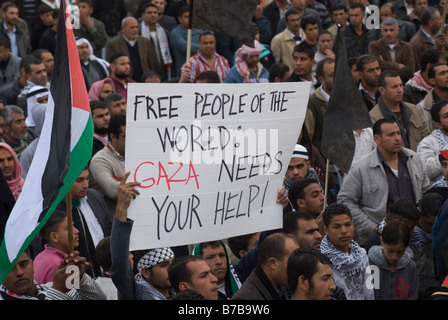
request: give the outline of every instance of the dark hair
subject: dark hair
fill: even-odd
[[[442,108],[448,104],[448,100],[444,99],[442,100],[440,100],[434,103],[433,104],[430,111],[431,113],[431,117],[434,122],[440,122],[440,112]]]
[[[365,13],[366,9],[364,5],[360,3],[354,2],[356,3],[352,3],[349,7],[349,9],[357,9],[357,8],[361,9],[362,12]]]
[[[172,287],[176,292],[180,292],[179,285],[182,282],[191,282],[191,278],[192,274],[191,270],[187,266],[188,262],[200,261],[204,261],[203,257],[191,255],[183,255],[181,256],[175,257],[172,263],[168,268],[168,274],[170,282]]]
[[[104,103],[105,103],[107,107],[111,107],[110,106],[113,102],[120,101],[124,99],[125,99],[124,96],[119,93],[115,92],[110,94],[104,99]]]
[[[18,10],[18,6],[12,1],[9,1],[5,3],[2,7],[2,11],[5,13],[7,12],[9,8],[14,7],[12,8],[17,8]]]
[[[93,5],[92,0],[78,0],[79,3],[87,3],[92,9],[93,7]]]
[[[406,248],[410,242],[410,229],[407,223],[397,220],[393,220],[386,223],[382,231],[381,236],[384,243],[391,245],[395,245],[401,243],[405,245]]]
[[[443,196],[438,193],[432,192],[428,193],[425,193],[420,200],[419,203],[420,212],[422,216],[437,216],[438,212],[442,206],[445,200]]]
[[[161,80],[162,80],[159,74],[153,71],[149,71],[144,73],[143,73],[140,79],[140,82],[144,83],[147,78],[152,78],[156,77],[160,79]]]
[[[381,128],[382,124],[386,123],[393,124],[391,123],[396,123],[395,119],[391,118],[390,119],[386,118],[384,118],[377,120],[373,125],[372,129],[373,133],[373,135],[377,135],[381,136],[382,134],[382,130]]]
[[[288,238],[292,240],[297,243],[297,240],[293,237],[284,233],[277,232],[279,233],[274,233],[265,238],[261,243],[259,247],[258,254],[258,263],[261,267],[266,264],[270,258],[274,258],[278,260],[282,260],[285,256],[285,245]]]
[[[433,64],[429,67],[428,72],[428,78],[435,78],[435,68],[438,66],[446,66],[446,63],[444,63],[438,62]]]
[[[326,30],[322,30],[318,33],[317,40],[319,40],[319,38],[323,35],[330,35],[332,40],[334,40],[333,34],[330,31]]]
[[[126,115],[122,114],[123,113],[118,113],[111,117],[108,128],[108,136],[110,140],[112,133],[117,139],[121,132],[122,134],[122,130],[121,128],[126,125]]]
[[[11,49],[11,46],[10,41],[8,37],[3,37],[5,38],[0,38],[0,46],[2,46],[6,49]]]
[[[141,12],[142,16],[148,7],[153,7],[157,9],[158,10],[157,6],[153,3],[151,2],[147,2],[149,3],[144,3],[141,8]]]
[[[249,233],[251,234],[247,234],[228,238],[227,240],[229,247],[231,251],[237,258],[241,258],[240,253],[238,253],[242,250],[248,251],[249,247],[248,249],[249,241],[258,233]]]
[[[196,77],[196,81],[199,80],[204,80],[208,83],[221,83],[221,80],[217,72],[213,70],[207,70],[200,72]]]
[[[25,73],[27,74],[31,74],[32,70],[31,69],[31,65],[38,65],[42,64],[42,60],[32,55],[27,55],[22,59],[23,65],[25,69]]]
[[[335,60],[331,58],[324,58],[324,59],[318,62],[316,68],[316,77],[319,79],[320,76],[324,76],[324,72],[323,71],[325,64],[328,64],[335,63]]]
[[[294,47],[293,52],[293,56],[295,52],[302,52],[307,54],[310,59],[310,60],[314,59],[315,54],[314,53],[313,46],[310,46],[307,42],[303,41]]]
[[[188,5],[184,5],[186,6],[181,6],[183,7],[179,8],[178,13],[178,17],[181,17],[184,13],[188,12],[189,14],[190,10],[190,9]]]
[[[307,221],[311,221],[315,219],[313,215],[309,213],[300,211],[292,211],[294,212],[289,212],[284,215],[283,218],[283,231],[287,234],[296,234],[299,229],[299,225],[298,221],[299,219]]]
[[[426,51],[425,51],[422,56],[420,62],[421,69],[422,71],[426,71],[427,67],[429,64],[433,64],[438,62],[440,57],[443,56],[443,52],[439,50],[431,49]]]
[[[390,206],[388,210],[388,216],[393,215],[397,215],[408,219],[414,221],[418,221],[421,215],[417,207],[414,203],[409,200],[404,198],[400,198],[393,202]]]
[[[327,227],[330,225],[331,221],[335,215],[336,216],[345,214],[347,215],[352,219],[351,213],[349,208],[346,206],[342,204],[335,202],[336,203],[332,203],[327,206],[322,214],[322,218],[325,226]]]
[[[420,17],[421,25],[424,26],[428,25],[429,22],[435,18],[435,15],[438,10],[437,9],[437,8],[429,6],[430,7],[425,8]]]
[[[336,5],[331,8],[331,13],[335,12],[333,11],[338,11],[343,10],[344,12],[348,12],[348,9],[346,5],[342,3]]]
[[[299,15],[299,14],[295,9],[291,8],[287,10],[285,14],[285,21],[288,21],[289,16],[292,15]]]
[[[200,243],[199,248],[199,252],[201,256],[203,254],[203,250],[208,247],[216,248],[219,247],[223,247],[224,249],[224,246],[222,242],[218,240],[214,241],[212,241],[204,242]]]
[[[378,61],[378,57],[374,55],[370,54],[366,54],[359,56],[357,59],[356,65],[357,67],[357,71],[363,71],[364,67],[365,64],[374,62]]]
[[[107,105],[102,101],[98,100],[91,100],[90,103],[90,107],[92,114],[94,110],[99,109],[107,109]]]
[[[297,200],[300,199],[304,199],[305,195],[304,193],[304,189],[313,183],[319,184],[317,180],[311,177],[306,177],[304,178],[293,182],[290,187],[288,193],[288,197],[294,209],[297,210],[299,209],[297,204]]]
[[[306,16],[302,17],[301,22],[301,28],[304,30],[306,30],[307,25],[311,24],[312,25],[318,25],[318,21],[315,17],[308,15],[310,16]]]
[[[298,282],[298,278],[302,276],[306,279],[311,279],[318,269],[318,263],[326,264],[327,265],[332,266],[331,260],[324,254],[317,250],[310,248],[298,248],[292,252],[288,260],[287,265],[287,274],[288,286],[290,290],[294,292],[296,290]]]
[[[42,59],[42,54],[45,53],[52,53],[49,50],[40,48],[38,49],[37,49],[31,53],[31,55],[37,58]]]
[[[40,233],[41,237],[47,242],[45,243],[50,243],[50,239],[49,237],[52,232],[56,232],[60,225],[65,219],[67,217],[67,213],[64,211],[57,209],[51,214],[51,215],[45,223],[43,227],[41,228]]]
[[[95,249],[95,256],[98,263],[104,271],[110,271],[112,262],[111,261],[110,239],[110,236],[108,236],[99,241],[99,242]]]
[[[214,37],[216,41],[216,37],[214,32],[210,30],[204,30],[199,36],[199,42],[203,36],[210,35]]]
[[[269,69],[269,82],[274,82],[274,81],[276,77],[280,77],[282,80],[284,76],[289,70],[289,66],[288,66],[285,64],[277,62],[272,65],[271,66]]]
[[[185,290],[178,292],[171,297],[171,300],[175,300],[173,301],[180,300],[207,300],[206,298],[196,291],[192,289],[189,289]]]
[[[397,71],[393,70],[384,70],[386,71],[382,71],[378,78],[378,87],[386,88],[386,78],[391,77],[393,78],[400,77]]]

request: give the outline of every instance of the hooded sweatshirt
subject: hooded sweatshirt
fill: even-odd
[[[411,254],[407,251],[405,251],[404,255],[398,262],[395,271],[391,271],[382,253],[383,247],[381,246],[372,246],[368,253],[370,264],[379,267],[379,285],[374,287],[375,300],[417,299],[419,284],[419,280],[417,268],[415,263],[411,258]]]

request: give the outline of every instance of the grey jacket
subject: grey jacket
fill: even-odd
[[[355,228],[355,235],[354,239],[359,245],[364,245],[370,234],[387,214],[386,210],[388,195],[388,185],[385,171],[382,165],[377,152],[377,148],[375,148],[351,168],[344,181],[338,194],[337,201],[345,205],[350,209]],[[407,168],[410,174],[411,179],[416,202],[418,202],[423,194],[430,186],[428,177],[426,176],[421,159],[414,151],[403,147],[402,150],[408,158],[407,163]]]
[[[17,56],[10,52],[9,56],[9,60],[7,64],[6,68],[4,71],[0,70],[0,87],[2,87],[6,84],[11,83],[9,82],[14,82],[19,79],[20,75],[20,68],[21,58]]]
[[[415,262],[413,261],[410,253],[406,251],[403,256],[398,262],[395,271],[391,271],[382,253],[382,246],[373,246],[369,251],[368,255],[370,264],[379,267],[379,283],[378,288],[374,288],[375,300],[413,299],[417,298],[419,283],[419,278],[417,268]]]

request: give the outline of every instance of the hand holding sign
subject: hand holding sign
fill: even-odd
[[[129,178],[142,183],[135,187],[142,194],[129,204],[129,217],[134,220],[130,246],[132,250],[148,249],[165,246],[176,246],[226,238],[239,235],[282,227],[282,209],[288,204],[288,198],[282,189],[285,172],[302,126],[308,100],[310,83],[306,82],[296,83],[274,83],[250,85],[228,84],[176,84],[175,91],[172,84],[130,84],[128,90],[125,169],[130,172]]]

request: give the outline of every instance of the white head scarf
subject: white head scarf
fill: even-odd
[[[89,58],[89,60],[93,61],[97,61],[104,69],[106,73],[107,76],[109,76],[109,69],[110,63],[105,60],[95,56],[93,53],[93,48],[88,40],[84,38],[78,38],[76,41],[77,46],[79,46],[83,44],[88,44],[90,53]]]
[[[27,117],[25,121],[27,125],[27,126],[32,127],[36,125],[33,118],[33,112],[32,112],[34,107],[40,103],[36,100],[39,98],[50,95],[49,94],[49,92],[48,88],[42,86],[36,85],[35,84],[29,91],[27,95]]]

